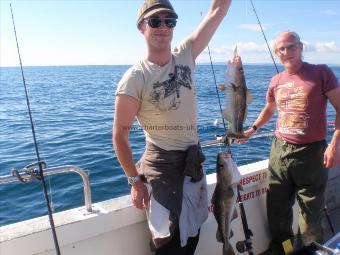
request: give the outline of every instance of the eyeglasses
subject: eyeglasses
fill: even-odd
[[[176,18],[169,17],[167,18],[152,17],[144,20],[147,21],[148,25],[152,28],[157,28],[161,27],[162,23],[164,23],[167,28],[173,28],[175,27],[177,22]]]
[[[287,46],[283,46],[276,49],[276,53],[277,52],[281,54],[284,54],[286,50],[289,51],[294,51],[299,47],[297,46],[301,43],[293,43],[295,44],[291,44]]]

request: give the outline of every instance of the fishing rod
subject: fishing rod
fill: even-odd
[[[223,145],[225,144],[225,139],[227,139],[227,137],[225,136],[221,136],[219,137],[218,137],[214,140],[208,140],[201,143],[201,147],[203,148],[205,147],[209,147]],[[251,136],[248,140],[250,140],[262,138],[266,138],[274,136],[274,132],[264,132],[266,133],[262,133]]]
[[[202,148],[207,147],[217,146],[221,146],[225,144],[225,142],[224,140],[228,138],[225,136],[220,136],[213,140],[207,140],[201,143],[200,143]],[[258,139],[272,137],[276,134],[275,133],[274,131],[268,131],[270,132],[265,132],[257,134],[251,136],[248,140]],[[329,126],[327,129],[328,132],[334,132],[335,130],[334,124],[333,122],[329,122],[328,124]]]
[[[36,179],[41,180],[45,199],[48,212],[49,221],[51,228],[52,231],[54,244],[57,255],[61,255],[58,241],[54,222],[52,214],[52,210],[47,192],[47,189],[45,180],[43,172],[43,168],[46,166],[45,162],[41,161],[36,135],[30,104],[30,102],[28,96],[27,88],[24,74],[19,46],[16,30],[13,11],[12,9],[12,5],[10,3],[10,8],[11,12],[14,31],[16,42],[17,49],[20,65],[22,78],[24,87],[27,106],[28,111],[30,120],[31,130],[32,132],[35,149],[37,161],[37,163],[32,165],[38,165],[39,170],[38,175],[39,177]],[[36,175],[34,168],[31,173],[32,175]],[[25,169],[29,169],[27,168],[25,167]]]
[[[241,202],[241,198],[239,190],[239,187],[237,187],[237,193],[241,215],[242,224],[246,240],[238,242],[237,250],[238,249],[243,249],[243,251],[248,251],[249,255],[253,255],[252,249],[252,245],[251,236],[253,235],[251,230],[249,229],[248,225],[245,211],[243,203]],[[220,97],[218,90],[216,79],[216,77],[213,65],[212,60],[209,44],[208,43],[207,47],[210,60],[210,63],[214,79],[215,87],[218,100],[219,106],[220,111],[225,134],[223,141],[224,144],[227,148],[228,153],[232,154],[231,152],[230,143],[227,134],[227,130],[225,122],[222,113],[222,107]],[[201,11],[201,15],[202,17],[202,13]]]
[[[270,54],[272,60],[276,69],[276,72],[279,73],[279,71],[275,61],[269,45],[266,37],[261,23],[258,16],[254,5],[252,0],[250,0],[250,2],[251,4],[256,17],[261,30],[263,36],[265,41]]]
[[[243,252],[247,251],[249,255],[253,255],[251,235],[252,236],[254,235],[248,225],[247,219],[244,206],[242,201],[241,198],[239,186],[237,186],[237,195],[239,203],[240,213],[243,229],[245,237],[245,239],[246,240],[237,242],[236,247],[239,252]],[[215,85],[217,95],[223,124],[225,132],[225,134],[222,138],[221,140],[223,143],[227,148],[228,152],[231,156],[231,152],[230,143],[227,134],[227,130],[224,119],[222,115],[222,109],[221,102],[219,94],[214,70],[210,51],[209,44],[207,47],[209,55],[211,67],[212,69]]]
[[[236,248],[239,252],[243,253],[243,252],[247,251],[249,255],[254,255],[251,238],[253,235],[253,234],[250,228],[249,228],[246,215],[245,210],[242,199],[241,200],[240,189],[238,186],[237,190],[239,207],[240,207],[240,211],[241,219],[243,227],[245,238],[245,240],[243,241],[238,241],[236,244]]]

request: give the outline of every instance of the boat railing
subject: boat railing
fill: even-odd
[[[75,166],[68,165],[64,166],[59,166],[48,168],[43,169],[43,176],[50,176],[59,174],[72,173],[77,173],[81,177],[83,181],[84,193],[85,207],[87,212],[92,213],[92,203],[91,190],[88,173],[84,170]],[[11,170],[12,175],[0,176],[0,185],[8,184],[12,183],[19,182],[27,183],[33,180],[39,179],[39,175],[35,174],[39,170],[25,167],[20,172],[16,170]]]
[[[220,136],[216,136],[214,140],[208,140],[200,143],[200,144],[202,148],[216,146],[222,146],[227,144],[228,137],[225,135],[218,135]],[[249,138],[250,140],[255,139],[263,138],[272,137],[276,134],[275,133],[274,131],[268,131],[270,132],[266,132],[257,134],[254,135]],[[333,133],[335,130],[335,122],[329,122],[328,125],[327,131],[331,133]]]

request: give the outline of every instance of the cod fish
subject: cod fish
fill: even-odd
[[[247,88],[244,73],[242,62],[240,58],[237,53],[237,47],[235,47],[232,61],[229,60],[227,64],[227,70],[225,74],[226,84],[220,85],[220,90],[225,92],[227,99],[227,106],[222,112],[223,117],[230,123],[230,127],[227,133],[228,138],[239,139],[244,138],[243,125],[246,118],[247,112],[247,105],[251,103],[252,99],[251,94]]]
[[[229,241],[231,237],[231,233],[230,224],[233,219],[237,217],[235,208],[237,196],[237,187],[240,180],[241,176],[236,164],[231,157],[230,153],[226,152],[219,152],[217,156],[217,161],[216,170],[217,180],[215,189],[212,197],[213,213],[217,222],[218,226],[216,236],[217,241],[223,243],[223,255],[235,255],[234,251]]]

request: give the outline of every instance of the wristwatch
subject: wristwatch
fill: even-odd
[[[137,176],[133,176],[127,177],[128,183],[130,187],[134,185],[139,179],[140,181],[140,177],[138,174]]]

